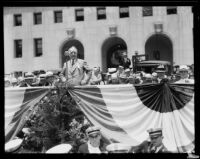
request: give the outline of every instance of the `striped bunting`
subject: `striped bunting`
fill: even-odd
[[[5,91],[5,127],[4,125],[5,133],[5,142],[9,142],[8,141],[13,139],[21,129],[25,123],[25,119],[30,115],[33,110],[34,106],[39,102],[42,97],[44,97],[49,90],[49,88],[47,87],[17,87],[13,88],[6,88]]]
[[[87,117],[95,126],[100,126],[103,134],[112,141],[128,144],[135,146],[148,139],[149,137],[147,130],[151,128],[162,128],[164,137],[163,142],[167,149],[174,152],[183,152],[187,151],[193,147],[194,135],[194,93],[192,88],[188,93],[179,89],[188,89],[184,86],[165,84],[157,84],[155,85],[144,85],[140,86],[126,85],[104,85],[75,87],[69,90],[69,92]]]

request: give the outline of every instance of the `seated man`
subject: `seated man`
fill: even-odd
[[[185,65],[181,65],[179,69],[180,78],[181,79],[175,82],[176,83],[189,83],[194,84],[194,79],[189,79],[189,68]]]
[[[108,146],[104,144],[101,139],[101,135],[100,128],[96,127],[97,126],[93,126],[86,129],[86,134],[88,138],[88,142],[87,142],[83,144],[79,147],[78,153],[102,153],[106,151],[106,146]]]
[[[158,129],[151,129],[147,130],[148,134],[149,132],[150,142],[145,140],[144,142],[143,142],[139,145],[135,147],[133,147],[134,152],[137,153],[169,153],[169,152],[162,142],[163,137],[162,133],[162,129],[160,128],[156,128]]]

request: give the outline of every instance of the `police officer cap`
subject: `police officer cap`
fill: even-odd
[[[17,138],[19,139],[16,139],[9,141],[5,144],[5,152],[12,152],[18,149],[21,145],[23,141],[24,140]]]
[[[150,137],[155,137],[162,136],[162,128],[152,128],[146,131],[148,132]]]
[[[61,144],[56,146],[55,146],[46,151],[47,154],[60,153],[68,153],[72,148],[73,147],[69,144]]]
[[[100,132],[100,128],[96,126],[93,126],[86,129],[86,134],[88,135],[98,133]]]
[[[109,144],[106,148],[107,151],[110,152],[118,152],[116,151],[124,152],[128,152],[130,150],[131,146],[129,145],[124,144],[120,143],[111,143],[113,144]]]

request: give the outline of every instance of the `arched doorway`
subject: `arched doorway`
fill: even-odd
[[[118,67],[119,63],[119,56],[120,50],[127,50],[127,46],[125,41],[121,38],[117,37],[111,37],[107,39],[106,39],[103,44],[102,47],[102,70],[103,72],[107,72],[107,68]]]
[[[75,39],[71,39],[73,40],[68,40],[64,42],[61,46],[60,52],[61,56],[60,55],[61,59],[61,67],[63,67],[64,62],[67,60],[69,59],[65,56],[64,57],[64,52],[70,48],[71,46],[75,46],[78,50],[78,58],[83,59],[84,59],[84,48],[81,42]]]
[[[169,61],[173,66],[173,47],[172,43],[170,39],[167,35],[163,34],[155,34],[148,38],[145,44],[145,54],[147,54],[150,61],[151,60],[158,60]]]

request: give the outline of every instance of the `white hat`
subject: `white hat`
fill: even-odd
[[[46,73],[46,77],[51,76],[53,76],[53,72],[49,71],[47,72]]]
[[[130,72],[130,69],[128,68],[124,70],[126,71],[124,72]]]
[[[46,76],[46,74],[40,74],[39,77],[41,78],[45,78]]]
[[[117,67],[123,69],[124,67],[120,65]]]
[[[180,65],[179,70],[184,70],[188,71],[188,69],[189,69],[187,65]]]
[[[55,146],[46,151],[46,153],[50,153],[51,154],[56,153],[54,154],[59,153],[68,153],[72,148],[73,147],[69,144],[61,144],[56,146]]]
[[[33,76],[33,73],[32,72],[28,72],[24,75],[27,76]]]
[[[110,152],[117,151],[127,151],[128,152],[130,150],[131,146],[129,145],[124,144],[120,143],[113,143],[109,144],[106,148],[106,150]]]
[[[108,72],[111,73],[112,73],[116,72],[116,68],[108,68]]]
[[[20,82],[24,80],[24,78],[20,76],[19,78],[18,76],[18,81]]]
[[[155,137],[162,136],[162,128],[150,128],[152,129],[148,129],[147,132],[148,132],[150,137]]]
[[[10,141],[5,144],[5,152],[12,152],[18,149],[21,145],[23,141],[24,140],[17,138],[19,139],[15,139]]]
[[[100,131],[100,127],[94,126],[92,126],[86,129],[86,134],[88,135],[96,133],[99,133]]]
[[[157,73],[155,72],[153,72],[152,75],[153,77],[157,77]]]
[[[152,78],[152,75],[150,74],[145,74],[145,77],[148,78]]]
[[[68,49],[69,53],[74,52],[78,53],[76,52],[78,52],[76,47],[74,46],[73,46]]]

